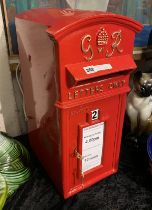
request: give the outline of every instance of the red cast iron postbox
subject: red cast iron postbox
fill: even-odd
[[[67,198],[102,179],[116,172],[118,167],[118,163],[122,130],[126,101],[126,93],[130,90],[129,85],[129,80],[130,72],[136,68],[135,64],[132,57],[135,33],[142,29],[142,25],[129,18],[109,13],[63,9],[35,9],[22,13],[16,17],[16,22],[24,90],[30,140],[31,146],[44,166],[59,192]]]

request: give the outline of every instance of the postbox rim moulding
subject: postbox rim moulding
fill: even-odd
[[[110,23],[115,24],[124,25],[131,30],[135,32],[139,31],[143,28],[142,24],[128,17],[116,14],[97,11],[75,10],[66,9],[48,8],[40,8],[36,9],[28,10],[24,12],[17,15],[16,18],[27,20],[33,22],[39,23],[40,24],[45,25],[48,27],[47,31],[53,38],[57,40],[61,39],[65,36],[72,32],[77,30],[91,25],[100,24]]]
[[[111,13],[105,13],[103,17],[103,15],[100,15],[92,17],[91,16],[84,19],[80,19],[79,21],[75,22],[72,23],[59,29],[58,31],[54,31],[53,32],[52,27],[48,27],[47,32],[51,37],[57,41],[61,40],[63,38],[71,33],[76,31],[77,30],[86,28],[84,27],[89,27],[94,25],[105,24],[110,24],[121,25],[125,26],[136,33],[140,31],[143,27],[143,25],[138,22],[126,17],[120,15],[116,15]],[[102,21],[101,23],[101,19],[102,17]]]

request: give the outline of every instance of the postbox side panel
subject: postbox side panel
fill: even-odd
[[[57,100],[58,94],[57,90],[58,90],[56,81],[55,77],[56,69],[56,64],[54,44],[50,39],[46,32],[45,32],[47,27],[39,24],[24,20],[20,19],[16,19],[17,39],[18,37],[19,51],[20,59],[24,93],[25,100],[26,112],[28,120],[28,132],[32,131],[40,127],[41,121],[44,116],[51,110],[53,111],[53,107],[56,100]]]
[[[54,44],[46,32],[47,27],[40,24],[31,22],[26,20],[16,19],[16,24],[20,56],[21,70],[23,82],[24,95],[25,103],[26,113],[28,120],[28,127],[29,137],[30,143],[39,160],[40,160],[50,176],[54,182],[58,190],[62,192],[62,185],[61,166],[60,131],[60,115],[59,110],[55,107],[55,103],[58,98],[58,84],[56,80],[57,69]]]

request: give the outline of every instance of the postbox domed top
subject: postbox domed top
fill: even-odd
[[[47,32],[56,39],[60,38],[60,37],[64,36],[70,32],[74,31],[79,28],[82,28],[86,26],[101,23],[112,23],[126,26],[126,28],[130,28],[131,31],[137,32],[141,30],[143,26],[138,22],[130,18],[124,16],[111,13],[96,11],[89,11],[79,10],[65,9],[43,8],[38,8],[40,9],[36,9],[28,10],[22,13],[17,15],[16,18],[22,19],[38,23],[44,25],[48,26],[48,28]]]

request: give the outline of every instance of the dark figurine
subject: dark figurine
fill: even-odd
[[[129,118],[130,122],[131,132],[132,135],[139,136],[143,134],[150,134],[148,133],[152,132],[152,73],[144,73],[140,71],[137,71],[134,75],[133,84],[133,88],[131,92],[129,93],[127,101],[127,114]]]

